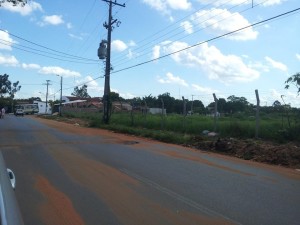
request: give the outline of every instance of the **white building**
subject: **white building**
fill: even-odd
[[[52,114],[52,110],[50,105],[48,102],[47,106],[48,105],[46,108],[46,102],[38,101],[34,101],[35,104],[38,104],[39,112],[38,114]]]

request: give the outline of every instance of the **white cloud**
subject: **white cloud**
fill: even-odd
[[[15,43],[17,43],[10,37],[8,32],[5,32],[0,30],[0,49],[7,50],[12,50],[11,46]]]
[[[26,5],[24,6],[19,5],[13,6],[13,4],[6,2],[5,2],[1,4],[1,8],[2,8],[9,11],[18,13],[22,15],[22,16],[26,16],[31,14],[35,11],[39,11],[43,12],[42,6],[38,3],[34,1],[28,1]]]
[[[277,100],[281,102],[281,104],[284,104],[285,101],[286,104],[290,104],[294,107],[300,107],[300,104],[299,97],[296,92],[292,92],[288,90],[285,90],[283,94],[283,92],[280,93],[278,90],[274,89],[270,89],[271,94],[268,96],[270,96],[269,98],[267,97],[271,105],[275,100]],[[282,101],[284,100],[284,102]],[[282,99],[283,97],[283,100]]]
[[[125,99],[132,99],[138,96],[135,95],[130,93],[119,93],[119,96]]]
[[[61,67],[54,66],[50,67],[52,66],[48,67],[42,67],[38,72],[41,74],[47,74],[60,75],[64,77],[79,77],[82,75],[78,72],[74,71],[69,71],[71,70],[61,68]]]
[[[87,85],[88,89],[88,93],[89,91],[92,92],[101,92],[103,91],[103,87],[100,87],[96,80],[90,76],[89,75],[84,78],[80,80],[76,80],[76,85],[80,85],[80,86],[84,84]]]
[[[123,41],[119,40],[114,40],[113,42],[112,40],[111,47],[113,51],[116,51],[120,52],[126,50],[128,47]]]
[[[15,67],[19,65],[19,63],[17,59],[13,56],[4,55],[0,54],[0,65],[9,66],[11,67]]]
[[[185,81],[178,76],[175,76],[171,73],[169,72],[167,73],[165,78],[162,78],[158,77],[158,82],[164,84],[175,84],[187,87],[189,86]]]
[[[180,26],[183,27],[183,28],[187,34],[192,34],[193,32],[193,24],[192,26],[191,22],[187,21],[185,21],[181,23]]]
[[[66,25],[68,29],[74,28],[73,27],[73,25],[71,23],[67,23]]]
[[[53,15],[49,16],[45,16],[43,17],[43,21],[39,23],[40,26],[51,25],[59,25],[64,23],[64,20],[62,19],[62,15]]]
[[[79,40],[83,40],[83,37],[82,36],[78,36],[71,33],[68,34],[71,38]]]
[[[300,54],[296,54],[296,58],[300,61]]]
[[[263,64],[260,62],[251,62],[250,64],[249,62],[249,67],[254,68],[252,69],[257,69],[264,72],[269,72],[270,70],[270,69],[267,65]]]
[[[152,52],[152,59],[156,59],[159,58],[160,54],[160,49],[162,48],[158,45],[157,45],[153,47]]]
[[[36,64],[28,64],[22,63],[21,67],[22,65],[22,68],[27,69],[39,69],[42,67],[40,65]]]
[[[286,65],[280,62],[274,60],[267,56],[266,58],[265,56],[265,59],[273,68],[281,70],[286,72],[288,69]]]
[[[136,45],[136,44],[132,39],[128,44],[128,46],[133,47],[137,46]]]
[[[235,55],[225,55],[218,49],[214,46],[210,46],[206,43],[198,46],[184,51],[179,52],[175,54],[171,55],[171,58],[178,63],[188,66],[201,68],[207,75],[210,79],[217,80],[223,83],[227,84],[235,82],[247,82],[252,81],[256,79],[260,76],[260,73],[249,66],[250,65],[245,64],[242,58]],[[165,54],[167,54],[178,51],[187,47],[188,47],[188,44],[183,42],[175,42],[170,45],[163,47]]]
[[[187,0],[143,0],[143,2],[156,10],[161,12],[164,14],[170,14],[171,10],[188,10],[191,8],[192,4]]]
[[[244,1],[246,0],[230,0],[232,1],[224,0],[218,0],[220,1],[215,1],[212,3],[216,6],[227,5],[235,5],[248,4],[252,4],[252,1],[253,0]],[[282,3],[287,0],[255,0],[253,2],[255,5],[260,4],[264,5],[262,6],[267,6],[278,5]],[[210,0],[197,0],[202,4],[210,4],[213,2]]]
[[[287,0],[270,0],[266,1],[262,0],[259,0],[258,3],[262,3],[263,6],[267,6],[278,5],[284,2],[285,1]]]
[[[177,10],[187,10],[191,8],[191,3],[187,0],[166,0],[167,5],[172,9]]]
[[[209,31],[217,35],[222,35],[235,30],[251,25],[241,14],[237,13],[232,13],[225,9],[218,9],[214,8],[210,10],[202,10],[198,12],[191,17],[192,22],[201,27],[201,28],[205,28]],[[243,40],[241,41],[249,40],[253,40],[257,38],[259,32],[254,31],[252,27],[240,31],[225,37],[232,40]]]
[[[205,94],[210,94],[219,92],[216,90],[214,90],[208,87],[203,87],[199,85],[195,84],[190,85],[192,86],[195,91]]]

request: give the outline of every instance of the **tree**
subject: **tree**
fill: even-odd
[[[277,107],[281,107],[281,105],[280,101],[276,100],[277,101],[273,101],[275,102],[271,105],[276,108]]]
[[[90,98],[90,96],[87,91],[87,85],[83,85],[80,89],[78,86],[74,88],[74,89],[73,93],[70,94],[73,96],[74,96],[82,98]]]
[[[144,105],[146,101],[147,107],[156,107],[157,101],[156,97],[153,97],[152,94],[149,95],[142,98],[142,99]]]
[[[205,113],[205,108],[203,103],[201,102],[203,101],[197,100],[193,100],[193,110],[194,113],[198,113],[202,114]],[[192,102],[190,103],[191,105],[192,103]],[[188,107],[191,108],[191,106]]]
[[[285,83],[286,84],[285,89],[289,89],[290,88],[290,84],[292,84],[296,86],[298,95],[300,94],[300,73],[297,73],[293,75],[286,80]]]
[[[245,97],[237,97],[233,95],[232,95],[227,98],[228,102],[227,103],[228,110],[231,110],[229,111],[235,113],[238,112],[245,112],[249,107],[249,103]]]
[[[226,110],[226,105],[227,103],[225,99],[223,98],[219,98],[217,102],[218,106],[218,110],[220,113],[224,113]]]
[[[110,99],[112,102],[119,101],[124,101],[124,98],[120,97],[119,93],[114,92],[110,92]]]
[[[176,110],[174,109],[175,103],[174,105],[175,101],[175,98],[170,96],[170,93],[166,92],[166,93],[159,95],[158,94],[157,101],[157,105],[159,105],[160,109],[162,105],[161,101],[162,99],[164,103],[164,107],[168,113],[174,112]]]
[[[20,4],[22,6],[24,6],[27,2],[27,0],[0,0],[0,6],[4,3],[6,2],[11,3],[12,3],[13,6],[16,6]]]
[[[13,99],[17,91],[18,92],[21,88],[20,84],[19,86],[19,81],[13,83],[8,79],[9,77],[9,75],[5,74],[4,75],[0,75],[0,97],[4,97],[6,95]]]

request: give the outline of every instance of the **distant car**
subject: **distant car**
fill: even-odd
[[[24,112],[23,109],[18,109],[15,111],[15,115],[18,116],[24,116]]]

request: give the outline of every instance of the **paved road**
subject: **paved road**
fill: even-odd
[[[22,117],[7,116],[0,120],[0,147],[7,165],[15,171],[17,182],[16,195],[25,224],[32,225],[50,225],[109,224],[140,225],[196,224],[245,224],[300,225],[300,172],[293,170],[259,164],[180,147],[94,129],[83,128],[53,121],[43,120],[28,116]]]

